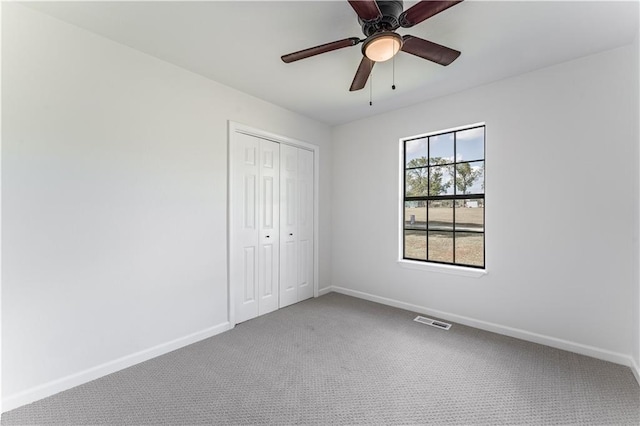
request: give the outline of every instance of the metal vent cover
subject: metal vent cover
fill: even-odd
[[[445,330],[449,330],[451,328],[451,324],[425,317],[421,316],[417,316],[414,320],[414,321],[428,325],[432,326],[433,327]]]

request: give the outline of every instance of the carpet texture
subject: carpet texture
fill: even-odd
[[[334,293],[322,297],[306,301],[238,325],[230,331],[42,400],[3,414],[1,425],[32,424],[360,424],[593,424],[640,425],[640,389],[629,368],[560,350],[455,324],[448,332],[412,321],[414,313]]]

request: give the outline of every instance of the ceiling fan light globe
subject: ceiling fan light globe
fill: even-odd
[[[377,62],[384,62],[394,57],[402,47],[402,37],[396,33],[390,32],[384,32],[375,34],[368,38],[365,42],[362,49],[364,55],[371,60]]]

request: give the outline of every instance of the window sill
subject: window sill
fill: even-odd
[[[401,267],[411,269],[434,272],[451,274],[455,275],[479,278],[487,274],[486,269],[482,269],[468,268],[459,266],[428,263],[408,260],[398,260],[397,262]]]

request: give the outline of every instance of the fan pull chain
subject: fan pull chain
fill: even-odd
[[[394,90],[396,89],[395,82],[395,56],[394,54],[392,61],[392,90]]]
[[[372,87],[373,73],[371,73],[369,79],[370,94],[370,98],[369,105],[372,106]]]

